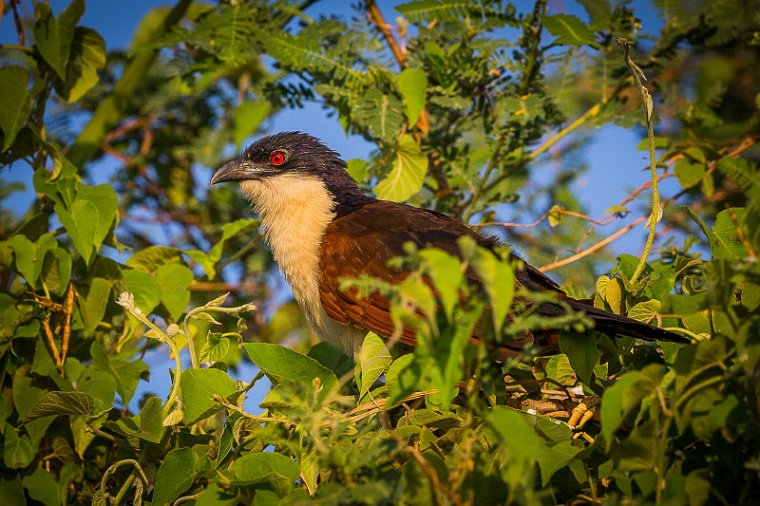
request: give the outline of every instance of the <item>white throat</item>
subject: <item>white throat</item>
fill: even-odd
[[[356,329],[340,325],[328,316],[322,307],[319,294],[321,242],[327,226],[334,217],[333,201],[325,185],[319,178],[302,174],[285,173],[258,180],[247,180],[240,183],[241,190],[253,204],[255,210],[259,215],[275,260],[284,274],[292,289],[295,298],[305,313],[310,324],[319,337],[332,343],[347,352],[351,352],[356,346]]]

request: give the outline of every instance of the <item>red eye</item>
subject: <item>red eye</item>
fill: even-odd
[[[282,165],[285,161],[285,155],[281,152],[274,152],[271,156],[270,162],[274,165]]]

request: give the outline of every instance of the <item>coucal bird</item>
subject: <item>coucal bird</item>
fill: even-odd
[[[260,139],[243,152],[239,158],[226,162],[212,175],[211,184],[238,180],[242,192],[252,203],[259,216],[275,259],[292,288],[293,294],[318,337],[351,354],[358,349],[368,329],[388,339],[394,332],[388,300],[378,293],[363,298],[354,290],[341,291],[339,278],[357,278],[366,275],[397,284],[408,274],[388,267],[388,260],[405,254],[403,246],[409,240],[420,248],[434,246],[456,256],[459,252],[457,239],[467,235],[483,247],[494,248],[499,242],[476,232],[458,220],[436,212],[393,202],[379,200],[366,195],[346,171],[346,164],[339,155],[312,136],[299,132],[285,132]],[[554,292],[567,306],[584,313],[594,321],[597,329],[608,334],[620,334],[649,341],[658,340],[685,342],[682,337],[568,297],[553,280],[523,261],[516,274],[516,282],[529,290]],[[556,304],[543,303],[537,312],[554,316],[564,311]],[[415,343],[415,330],[403,328],[400,342],[411,345]]]

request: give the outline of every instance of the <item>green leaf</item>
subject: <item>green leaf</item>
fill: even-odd
[[[45,233],[34,243],[22,235],[15,235],[5,243],[12,247],[15,255],[16,268],[26,280],[30,287],[35,287],[40,274],[42,271],[46,254],[57,247],[57,242],[53,233]]]
[[[217,338],[217,342],[212,343],[209,339],[201,349],[199,356],[202,362],[208,361],[213,362],[222,360],[226,356],[229,351],[231,346],[229,338]],[[209,336],[214,335],[214,333],[210,333]]]
[[[164,416],[163,408],[161,399],[152,395],[146,399],[140,411],[140,430],[136,435],[142,439],[158,444],[160,443],[163,436],[164,428],[163,422]]]
[[[420,68],[407,68],[400,73],[396,79],[396,83],[403,100],[406,114],[410,127],[415,126],[419,118],[421,112],[425,106],[425,102],[427,87],[427,76],[424,70]]]
[[[479,247],[472,262],[472,266],[482,283],[489,300],[494,330],[497,334],[500,330],[513,301],[515,283],[513,267],[508,263],[499,259],[490,251]]]
[[[182,255],[182,250],[171,247],[157,245],[153,245],[139,251],[132,255],[124,264],[128,266],[149,273],[153,273],[161,266],[167,264],[179,264],[183,262]]]
[[[266,343],[247,343],[243,345],[252,361],[274,381],[279,382],[283,380],[310,385],[316,377],[320,379],[324,393],[328,392],[337,385],[337,378],[333,372],[312,358],[287,348],[278,345]]]
[[[385,94],[377,88],[372,88],[362,97],[362,101],[358,104],[357,113],[361,119],[367,126],[371,135],[376,138],[391,141],[394,136],[398,134],[401,123],[403,119],[401,103],[395,95]]]
[[[233,470],[237,479],[243,481],[250,481],[259,480],[270,473],[275,473],[283,476],[292,481],[297,480],[300,472],[298,466],[295,461],[279,453],[267,452],[251,453],[243,456],[234,463]]]
[[[271,112],[271,106],[269,102],[261,100],[248,100],[239,105],[235,111],[235,120],[234,138],[236,146],[239,148],[245,140],[247,138],[256,131],[256,130]]]
[[[445,251],[435,248],[426,248],[418,252],[420,256],[424,261],[427,272],[430,276],[437,291],[444,309],[445,314],[449,321],[452,319],[454,308],[459,299],[459,289],[464,279],[464,273],[460,262],[458,258],[445,252]]]
[[[96,401],[91,395],[81,392],[73,392],[53,391],[47,393],[35,403],[35,404],[24,416],[24,421],[27,422],[48,416],[63,415],[68,415],[72,416],[79,415],[89,416],[94,412]]]
[[[25,124],[32,105],[31,94],[26,90],[29,83],[29,75],[23,67],[10,65],[0,68],[0,127],[4,134],[2,150],[6,151],[11,147],[18,133]]]
[[[496,405],[488,417],[488,424],[504,445],[506,449],[506,457],[512,466],[525,469],[537,461],[537,453],[546,446],[527,422],[521,413],[511,408]]]
[[[55,210],[78,251],[87,264],[89,263],[95,243],[95,237],[98,220],[98,208],[90,202],[85,200],[76,200],[71,207],[69,214],[61,205],[56,205]]]
[[[117,390],[122,399],[123,405],[128,405],[134,394],[142,375],[149,370],[144,361],[135,356],[130,356],[130,359],[123,358],[107,352],[102,344],[95,342],[90,346],[90,351],[95,366],[102,371],[109,373],[116,380]]]
[[[42,468],[37,468],[33,474],[24,477],[22,481],[24,486],[28,493],[30,498],[47,506],[59,506],[61,503],[58,496],[58,487],[52,473],[46,471]]]
[[[160,266],[157,270],[155,278],[161,292],[161,300],[164,306],[169,312],[173,320],[177,321],[185,310],[190,299],[190,292],[188,288],[194,280],[193,274],[191,270],[185,266],[180,264],[168,264]]]
[[[164,459],[156,474],[152,504],[162,506],[173,503],[192,484],[197,457],[191,448],[186,447],[171,450]]]
[[[157,307],[161,300],[161,289],[158,283],[154,277],[142,271],[131,269],[123,269],[122,274],[126,290],[134,295],[135,301],[135,305],[146,314],[149,314]]]
[[[80,185],[77,189],[77,201],[83,200],[89,202],[95,206],[98,211],[96,220],[92,215],[87,218],[96,222],[93,243],[96,252],[97,252],[107,236],[117,216],[118,200],[114,188],[106,183],[101,185],[89,186]]]
[[[80,295],[77,299],[79,306],[85,325],[86,330],[91,333],[95,330],[105,314],[106,307],[109,300],[112,284],[109,280],[102,278],[94,278],[91,282],[86,297]]]
[[[399,138],[395,159],[391,171],[375,188],[376,195],[381,199],[399,202],[404,201],[421,190],[427,169],[427,157],[420,149],[411,135],[405,134]]]
[[[701,182],[706,170],[704,163],[693,162],[693,161],[687,158],[681,158],[676,163],[674,167],[674,172],[679,182],[683,188],[689,188]]]
[[[598,351],[594,337],[589,333],[561,333],[559,344],[561,352],[566,355],[572,368],[581,380],[586,384],[590,384],[593,370],[600,357],[600,352]]]
[[[84,0],[72,0],[68,7],[57,17],[54,16],[48,4],[42,3],[37,5],[39,15],[35,23],[34,29],[35,41],[38,49],[43,58],[55,71],[62,80],[66,80],[66,68],[74,36],[76,25],[84,11]]]
[[[587,45],[595,46],[596,35],[587,25],[574,15],[562,14],[554,15],[543,15],[542,18],[544,25],[550,33],[556,37],[555,44],[580,46]]]
[[[357,364],[361,372],[358,383],[360,402],[368,392],[375,382],[387,369],[391,362],[392,358],[390,353],[386,347],[384,341],[375,333],[369,332],[365,337],[361,348],[359,352]]]
[[[27,467],[33,460],[37,451],[37,446],[28,435],[17,432],[15,427],[6,423],[4,431],[4,437],[3,460],[4,465],[13,469],[18,469]]]
[[[71,48],[71,55],[66,71],[66,77],[64,87],[63,96],[70,104],[77,101],[98,83],[99,79],[98,71],[105,67],[106,57],[105,53],[106,49],[104,40],[97,31],[88,28],[77,26]]]
[[[364,182],[367,178],[367,168],[368,164],[366,160],[354,158],[347,161],[347,171],[355,181],[360,182]]]
[[[576,375],[574,369],[572,368],[568,358],[565,354],[558,354],[550,357],[545,366],[546,376],[563,385],[568,386],[574,385],[576,381]]]
[[[192,424],[222,409],[218,402],[213,399],[215,394],[226,398],[237,390],[237,383],[223,371],[213,368],[203,368],[201,369],[191,369],[183,372],[180,382],[183,406],[185,410],[184,420],[186,424]]]
[[[649,323],[657,317],[660,312],[661,306],[661,302],[655,298],[647,301],[638,303],[629,310],[627,316],[632,319],[645,323]]]

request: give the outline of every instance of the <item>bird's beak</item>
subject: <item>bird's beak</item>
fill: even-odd
[[[211,178],[210,185],[214,185],[221,182],[238,181],[257,179],[265,172],[250,162],[238,158],[229,161],[218,167]]]

